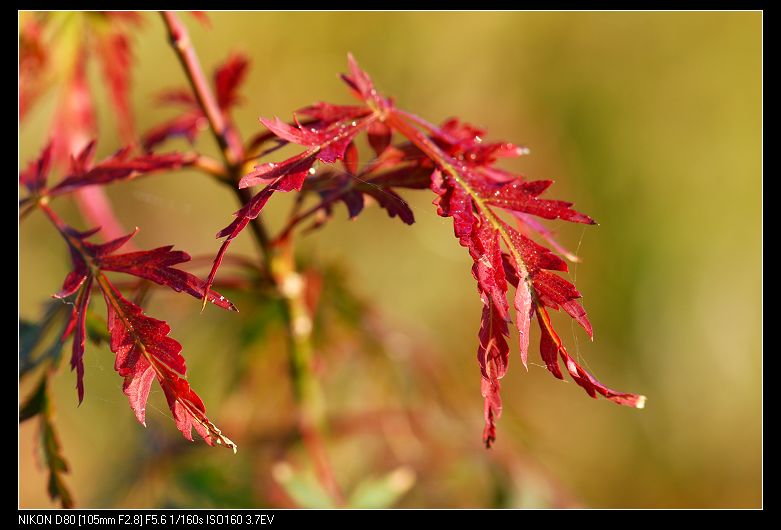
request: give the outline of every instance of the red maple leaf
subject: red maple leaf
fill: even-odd
[[[486,422],[483,438],[488,447],[495,439],[495,424],[501,413],[500,379],[505,375],[509,361],[508,324],[510,320],[507,288],[515,287],[514,305],[522,364],[527,365],[530,322],[536,313],[541,332],[540,354],[554,377],[563,378],[558,361],[560,357],[570,375],[592,398],[600,394],[616,403],[643,408],[644,396],[613,391],[596,380],[570,356],[552,326],[546,309],[563,309],[592,336],[592,327],[578,300],[581,296],[573,284],[552,271],[567,272],[567,262],[506,223],[502,211],[515,216],[522,230],[538,232],[546,241],[552,241],[551,233],[533,217],[595,225],[592,218],[573,209],[571,202],[540,198],[553,181],[531,181],[494,166],[500,158],[523,156],[528,150],[507,142],[485,142],[487,131],[451,118],[438,127],[397,107],[377,91],[370,78],[349,55],[350,74],[341,76],[363,105],[349,106],[320,103],[297,112],[314,120],[304,125],[295,116],[292,125],[277,119],[261,119],[261,123],[282,142],[302,145],[306,150],[282,162],[260,165],[242,179],[239,187],[266,184],[238,213],[233,223],[218,233],[218,237],[225,237],[206,284],[211,285],[229,244],[252,219],[256,218],[275,191],[315,191],[321,196],[321,202],[293,219],[289,228],[311,213],[323,211],[328,215],[334,202],[344,202],[353,218],[363,209],[365,195],[373,196],[392,216],[397,215],[410,224],[414,219],[407,205],[391,188],[396,187],[420,188],[428,185],[438,196],[435,202],[440,216],[453,218],[455,235],[474,260],[472,269],[484,307],[479,334],[478,361],[481,370]],[[364,131],[377,157],[360,170],[353,140]],[[317,173],[316,162],[328,164],[341,160],[345,170],[329,169]],[[392,134],[400,134],[407,142],[392,146]],[[569,258],[575,257],[553,242],[554,248]]]
[[[144,251],[117,253],[138,231],[102,244],[91,243],[88,239],[98,232],[99,228],[80,232],[65,224],[49,206],[45,188],[51,149],[46,147],[37,161],[30,164],[20,175],[20,182],[30,190],[34,197],[39,197],[38,206],[49,218],[66,242],[70,251],[72,267],[55,298],[75,297],[70,319],[63,334],[63,340],[73,334],[71,368],[77,372],[77,387],[79,402],[84,398],[84,364],[86,315],[94,285],[102,292],[107,306],[111,349],[116,355],[115,369],[125,378],[123,389],[138,420],[145,425],[145,409],[152,381],[157,380],[164,392],[178,428],[191,441],[193,427],[209,445],[223,445],[235,449],[235,445],[206,417],[204,404],[186,381],[186,367],[179,343],[168,336],[170,329],[166,323],[144,315],[141,307],[124,298],[105,273],[116,272],[135,276],[213,303],[222,308],[236,311],[235,306],[219,293],[206,287],[205,282],[192,274],[174,267],[190,260],[190,256],[169,246]],[[122,157],[112,157],[106,162],[89,169],[90,147],[73,160],[73,167],[78,177],[66,178],[60,185],[62,190],[87,184],[92,178],[104,182],[127,177],[135,172],[155,169],[158,165],[147,156],[129,161]]]
[[[199,133],[208,127],[208,121],[200,105],[190,91],[185,89],[170,89],[158,95],[158,102],[165,105],[178,105],[182,107],[184,112],[164,122],[148,131],[142,138],[142,146],[149,151],[171,138],[183,137],[193,144]],[[238,90],[246,76],[249,65],[249,59],[241,54],[233,54],[223,63],[216,68],[214,74],[214,85],[218,106],[228,120],[231,109],[243,101],[239,95]]]
[[[20,57],[19,86],[20,120],[24,121],[36,103],[47,93],[53,91],[57,93],[57,103],[49,129],[53,145],[52,162],[63,169],[68,164],[72,154],[82,151],[97,132],[94,101],[94,86],[90,86],[87,73],[90,60],[95,57],[100,64],[117,125],[122,140],[127,146],[136,143],[130,96],[132,53],[132,30],[141,25],[142,17],[135,12],[21,12],[20,19],[19,53]],[[112,210],[110,202],[101,188],[84,188],[75,195],[80,211],[86,220],[103,227],[102,236],[108,238],[116,237],[125,232]]]
[[[93,99],[86,75],[88,59],[95,56],[100,64],[122,139],[127,145],[136,141],[129,93],[132,57],[130,29],[138,27],[142,21],[140,15],[132,12],[92,12],[79,14],[50,12],[23,13],[20,23],[20,74],[19,79],[20,119],[24,120],[41,97],[55,87],[59,90],[59,101],[51,129],[51,137],[54,142],[54,160],[66,164],[72,152],[80,151],[96,133]]]

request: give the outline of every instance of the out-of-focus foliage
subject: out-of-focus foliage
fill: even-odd
[[[596,332],[594,342],[580,341],[564,320],[554,320],[577,360],[606,379],[649,395],[649,407],[641,413],[583,399],[579,388],[546,378],[545,367],[531,361],[528,374],[509,373],[503,381],[502,437],[489,452],[479,442],[481,391],[474,381],[474,325],[479,315],[467,257],[452,241],[452,223],[435,216],[429,191],[407,193],[417,219],[413,228],[391,220],[381,209],[369,206],[356,223],[337,213],[323,230],[301,240],[302,260],[315,264],[332,263],[334,272],[322,274],[316,323],[318,369],[325,386],[330,430],[327,445],[338,481],[349,501],[410,507],[645,506],[714,507],[759,506],[761,497],[761,13],[589,13],[214,13],[209,31],[186,19],[205,69],[210,72],[230,52],[242,52],[253,60],[234,119],[247,138],[259,131],[258,116],[283,116],[313,98],[350,104],[334,77],[349,50],[398,103],[437,123],[453,113],[530,147],[531,156],[507,164],[510,170],[557,180],[557,187],[601,223],[597,230],[557,225],[556,238],[588,265],[570,267]],[[235,267],[235,274],[261,297],[254,298],[215,284],[241,311],[200,315],[192,302],[155,290],[149,310],[168,321],[186,350],[191,381],[241,450],[236,456],[177,439],[161,392],[151,394],[144,431],[127,412],[106,343],[84,361],[91,392],[79,408],[73,394],[73,379],[62,368],[48,390],[57,406],[59,441],[72,473],[66,479],[82,506],[295,506],[302,502],[285,479],[285,469],[304,484],[313,473],[290,415],[293,405],[278,307],[256,273]],[[119,184],[107,191],[123,224],[140,226],[138,247],[152,248],[174,242],[195,256],[215,254],[214,231],[236,207],[232,195],[192,172]],[[20,238],[37,244],[20,246],[20,318],[40,323],[41,306],[68,270],[67,254],[43,219],[33,214],[20,226]],[[136,129],[145,130],[169,116],[150,104],[156,93],[184,82],[158,20],[149,14],[136,45],[132,97]],[[50,506],[46,473],[29,449],[40,432],[34,421],[20,425],[20,504],[29,507]],[[30,160],[40,151],[57,98],[45,93],[27,115],[20,136],[20,161]],[[108,96],[99,92],[100,160],[119,147]],[[414,473],[414,482],[395,498],[372,485],[389,483],[400,468]],[[279,227],[291,204],[283,196],[267,206],[268,222]],[[195,259],[188,270],[204,278],[211,263]],[[252,241],[239,238],[231,253],[253,253]],[[198,149],[217,155],[210,138],[201,134]],[[33,395],[36,377],[21,386],[21,398]],[[77,213],[62,202],[63,217],[76,221]],[[88,68],[89,80],[99,80],[101,71]],[[23,325],[22,343],[33,328]],[[281,150],[279,161],[296,152]]]

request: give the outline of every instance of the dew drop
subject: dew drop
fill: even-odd
[[[352,121],[351,124],[353,127],[357,126],[357,122],[356,121]]]
[[[309,172],[310,175],[314,175],[316,172],[315,168],[311,167],[308,172]]]

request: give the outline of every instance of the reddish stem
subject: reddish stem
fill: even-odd
[[[323,416],[319,382],[315,378],[310,365],[312,352],[311,333],[311,316],[306,313],[302,290],[291,289],[290,285],[301,285],[301,280],[296,270],[291,246],[284,250],[272,247],[260,217],[249,222],[254,236],[262,249],[265,264],[275,282],[277,289],[286,301],[288,330],[291,341],[291,363],[293,367],[293,381],[300,410],[300,426],[305,445],[316,466],[320,480],[337,505],[344,505],[344,498],[336,481],[322,443]],[[237,185],[241,176],[244,159],[244,151],[237,133],[222,113],[211,90],[184,25],[172,11],[161,12],[172,45],[188,78],[197,100],[208,120],[213,134],[223,154],[228,172],[226,183],[230,184],[241,204],[247,204],[253,195],[249,189],[238,189]],[[305,319],[307,326],[300,326]]]
[[[244,154],[243,147],[236,131],[227,120],[219,107],[205,75],[186,28],[176,14],[170,11],[162,11],[161,15],[172,46],[188,79],[197,101],[208,121],[212,132],[221,150],[227,166],[228,178],[224,181],[230,185],[241,204],[246,204],[252,196],[249,190],[241,190],[236,187],[241,176]],[[250,223],[250,227],[264,255],[268,253],[269,237],[259,216]]]
[[[243,148],[232,128],[220,109],[201,66],[192,44],[186,28],[176,14],[170,11],[163,11],[161,14],[171,42],[184,69],[199,105],[203,111],[209,122],[211,130],[229,166],[234,167],[240,164],[243,158]]]

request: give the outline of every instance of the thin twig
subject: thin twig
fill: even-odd
[[[246,190],[239,190],[237,185],[242,173],[243,159],[243,147],[238,135],[219,107],[205,75],[186,28],[177,15],[170,11],[162,11],[161,15],[173,48],[188,79],[197,101],[208,121],[211,130],[226,162],[228,177],[225,181],[233,190],[242,205],[249,201],[251,194]],[[269,237],[260,217],[256,217],[250,224],[254,235],[264,255],[269,253]]]
[[[202,69],[186,28],[176,14],[170,11],[162,11],[161,15],[168,32],[169,39],[186,74],[198,103],[207,118],[212,132],[229,166],[234,167],[239,164],[242,159],[242,145],[232,140],[237,137],[229,133],[230,126],[219,107],[216,99],[209,86],[208,81]]]
[[[291,238],[281,241],[278,237],[272,245],[261,219],[257,217],[249,223],[255,240],[261,248],[265,265],[274,281],[276,289],[285,301],[285,314],[290,345],[290,361],[294,392],[299,411],[299,428],[302,438],[324,488],[338,506],[344,506],[345,501],[326,454],[323,439],[326,424],[321,386],[312,366],[314,349],[311,335],[313,320],[305,301],[304,279],[296,270]],[[187,76],[197,100],[208,120],[211,129],[225,160],[229,178],[222,181],[230,185],[242,205],[247,204],[252,198],[251,190],[238,188],[245,160],[243,148],[237,133],[219,108],[202,69],[185,27],[174,12],[166,11],[161,13],[172,45]]]

